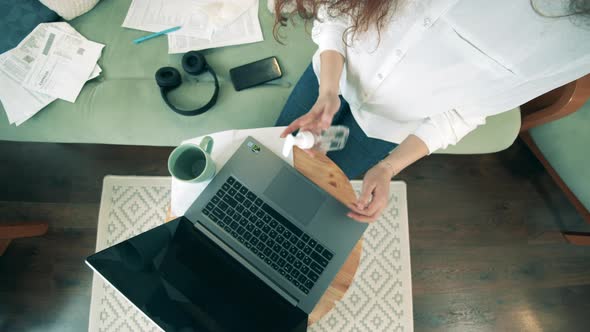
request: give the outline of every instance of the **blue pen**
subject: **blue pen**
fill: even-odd
[[[133,43],[138,44],[144,41],[172,32],[179,30],[181,27],[182,26],[178,26],[176,27],[170,28],[165,30],[148,35],[137,39],[133,40]]]

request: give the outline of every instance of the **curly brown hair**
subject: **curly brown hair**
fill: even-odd
[[[368,31],[372,26],[376,28],[379,35],[386,24],[390,15],[396,10],[398,3],[402,0],[275,0],[275,22],[273,33],[275,39],[280,40],[279,28],[286,25],[288,20],[294,16],[298,15],[308,22],[317,18],[318,11],[320,7],[325,6],[330,17],[337,17],[346,16],[350,17],[352,23],[343,36],[343,40],[349,33],[354,37],[356,34]],[[282,14],[286,7],[293,6],[293,10],[289,12],[286,16]]]

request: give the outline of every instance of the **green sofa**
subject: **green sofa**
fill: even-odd
[[[92,143],[136,145],[173,146],[186,139],[222,130],[272,126],[297,80],[309,63],[315,48],[309,37],[308,30],[303,23],[283,29],[284,46],[274,40],[272,35],[273,17],[266,8],[266,1],[260,1],[259,15],[265,40],[258,43],[213,49],[204,51],[207,60],[216,71],[220,79],[220,92],[217,104],[208,112],[200,116],[184,117],[171,112],[162,101],[153,75],[161,66],[172,66],[180,68],[181,55],[167,55],[167,38],[159,38],[137,45],[130,41],[147,33],[121,27],[131,0],[101,0],[93,10],[71,22],[72,26],[89,39],[106,45],[99,63],[103,69],[101,76],[87,83],[75,104],[57,100],[19,127],[9,125],[4,110],[0,108],[0,140],[75,143]],[[499,151],[510,146],[516,137],[520,126],[520,116],[517,109],[489,118],[488,123],[472,133],[459,144],[441,152],[454,153],[486,153]],[[235,91],[229,79],[229,68],[267,57],[272,55],[277,56],[284,72],[284,76],[279,84],[267,85],[239,92]],[[200,82],[188,80],[185,74],[183,86],[172,93],[170,97],[180,105],[188,107],[200,105],[208,99],[213,89],[211,79],[206,76],[199,77]]]

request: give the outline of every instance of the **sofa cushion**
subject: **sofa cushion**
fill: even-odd
[[[57,14],[46,7],[37,0],[21,0],[17,1],[11,0],[0,0],[0,31],[2,31],[2,36],[0,39],[0,53],[3,53],[17,46],[19,42],[25,38],[39,23],[56,21],[60,18]]]
[[[546,159],[569,188],[583,205],[590,211],[590,150],[588,146],[590,141],[590,100],[578,111],[568,116],[556,121],[531,129],[530,132],[532,138]]]

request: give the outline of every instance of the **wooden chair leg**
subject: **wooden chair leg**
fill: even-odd
[[[590,246],[590,233],[565,232],[564,231],[563,235],[566,240],[567,241],[571,244],[576,245],[586,246]]]
[[[0,224],[0,257],[4,253],[9,244],[13,239],[39,236],[43,235],[47,232],[48,228],[48,222],[25,222],[27,223],[22,223]]]

